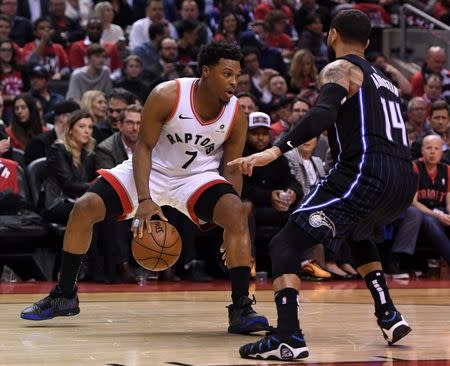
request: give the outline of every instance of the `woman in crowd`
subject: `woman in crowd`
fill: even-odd
[[[89,90],[83,94],[80,104],[81,108],[87,110],[90,114],[94,124],[93,131],[93,137],[98,145],[99,143],[113,134],[112,126],[106,121],[107,101],[104,93],[100,91],[96,90]]]
[[[290,82],[290,86],[293,92],[297,94],[304,89],[317,89],[317,82],[318,74],[317,69],[314,62],[314,57],[312,53],[307,49],[301,49],[296,52],[293,58],[290,68],[291,79]]]
[[[6,39],[0,39],[0,94],[2,94],[5,106],[5,113],[4,117],[7,122],[10,119],[12,114],[12,103],[15,97],[24,92],[24,84],[22,71],[22,67],[19,66],[19,56],[16,52],[13,41]]]
[[[225,12],[221,18],[218,27],[217,31],[214,37],[214,40],[217,41],[225,40],[230,42],[237,43],[239,39],[240,29],[239,21],[235,14],[229,12]]]
[[[49,150],[47,157],[48,170],[50,175],[46,183],[46,206],[43,214],[49,221],[66,224],[76,199],[86,192],[89,187],[89,182],[93,180],[96,176],[95,165],[95,160],[93,152],[96,141],[92,138],[93,126],[93,121],[89,112],[85,110],[78,110],[69,115],[64,127],[64,131],[62,137],[53,144]]]
[[[24,150],[26,146],[33,137],[43,132],[43,127],[40,119],[36,101],[33,97],[27,94],[23,94],[14,98],[13,103],[13,114],[9,125],[6,129],[7,134],[9,135],[12,147]]]
[[[103,26],[103,32],[101,38],[101,43],[107,42],[115,44],[119,40],[124,38],[124,34],[123,30],[120,26],[116,24],[112,24],[114,15],[113,7],[109,1],[103,1],[96,4],[94,8],[94,15],[101,19]]]

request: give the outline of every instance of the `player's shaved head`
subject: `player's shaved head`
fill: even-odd
[[[335,17],[330,25],[330,29],[334,29],[338,32],[341,37],[343,41],[350,42],[354,42],[366,45],[366,44],[370,37],[371,31],[371,24],[369,19],[367,15],[363,12],[359,10],[353,9],[347,9],[339,12]]]

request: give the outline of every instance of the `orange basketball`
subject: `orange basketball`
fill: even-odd
[[[142,238],[135,237],[132,242],[132,252],[135,259],[142,267],[152,271],[163,271],[174,265],[178,259],[180,255],[182,247],[182,241],[176,228],[167,222],[159,220],[151,220],[151,232],[149,235],[145,229],[144,234]]]

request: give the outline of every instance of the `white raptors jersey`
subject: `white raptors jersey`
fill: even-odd
[[[173,111],[167,122],[163,125],[158,142],[152,153],[152,169],[168,176],[185,176],[218,169],[223,153],[223,145],[230,133],[239,107],[239,101],[234,95],[222,109],[215,119],[208,121],[203,121],[200,116],[196,113],[193,100],[194,88],[199,79],[193,78],[182,78],[176,80],[178,89],[177,101]]]

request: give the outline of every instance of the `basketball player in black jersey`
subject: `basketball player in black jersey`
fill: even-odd
[[[371,26],[368,17],[357,9],[339,12],[332,22],[327,42],[332,62],[323,69],[320,75],[320,93],[317,103],[287,135],[273,147],[262,152],[230,162],[229,165],[238,165],[243,173],[251,175],[254,167],[263,166],[276,159],[281,155],[327,130],[335,163],[329,174],[292,214],[288,223],[271,241],[270,246],[278,320],[277,330],[259,341],[242,346],[239,351],[243,358],[269,358],[289,360],[307,357],[309,353],[298,320],[298,301],[300,282],[298,271],[303,251],[320,242],[335,250],[343,239],[351,246],[358,271],[364,279],[372,295],[375,305],[375,316],[385,338],[391,346],[412,330],[392,302],[385,280],[376,246],[377,232],[410,205],[416,189],[416,176],[410,163],[406,130],[400,112],[400,101],[397,90],[382,73],[371,66],[363,57],[370,36]]]

